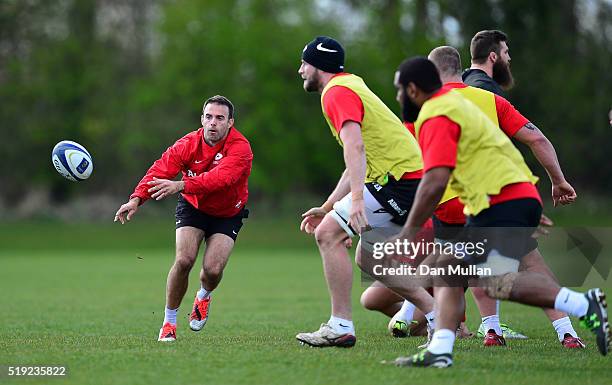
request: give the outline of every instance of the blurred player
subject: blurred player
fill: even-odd
[[[201,330],[207,321],[213,291],[219,284],[244,218],[248,218],[248,210],[244,209],[248,198],[248,180],[251,170],[253,155],[248,141],[234,126],[234,107],[227,98],[217,95],[205,101],[201,118],[202,128],[188,134],[174,143],[149,169],[135,189],[128,202],[121,206],[115,216],[115,221],[119,220],[123,224],[131,219],[140,205],[149,199],[159,200],[180,192],[176,209],[176,258],[167,278],[165,316],[157,341],[176,341],[176,322],[177,312],[188,286],[188,275],[197,258],[202,241],[206,243],[200,275],[201,286],[196,294],[190,318],[190,328],[195,331]],[[183,173],[181,181],[172,181],[179,173]]]
[[[502,97],[473,87],[466,86],[461,80],[461,59],[459,53],[454,47],[443,46],[432,50],[428,57],[437,67],[444,87],[455,89],[481,109],[495,123],[509,136],[528,146],[547,173],[550,179],[552,187],[552,197],[554,205],[571,203],[576,197],[573,187],[566,181],[560,166],[553,146],[543,133],[532,123],[523,116],[506,100]],[[585,348],[584,343],[577,335],[567,314],[551,309],[544,309],[545,313],[549,317],[562,345],[568,348]],[[482,314],[482,327],[486,346],[505,345],[505,341],[502,335],[503,330],[497,314]],[[541,254],[537,248],[521,259],[522,269],[527,268],[532,271],[539,271],[556,279],[545,263]],[[453,222],[463,214],[463,205],[458,202],[458,198],[445,194],[448,210],[437,209],[438,217],[444,215],[450,219],[444,223]],[[479,309],[494,306],[494,301],[488,297],[475,296]],[[473,288],[479,292],[487,296],[482,288]],[[535,177],[531,176],[533,181],[538,181]],[[456,199],[457,203],[449,202]],[[449,212],[454,209],[457,213]],[[562,203],[559,199],[566,199]],[[525,170],[530,174],[531,170]]]
[[[463,82],[468,85],[486,90],[502,97],[506,96],[503,92],[510,90],[514,85],[514,81],[510,66],[511,59],[509,51],[507,34],[498,30],[484,30],[475,34],[470,43],[471,67],[462,74]],[[487,324],[499,321],[500,301],[491,300],[481,288],[475,287],[471,290],[483,319],[478,331],[478,336],[485,337],[488,329]],[[500,324],[505,338],[527,338],[526,336],[509,328],[506,324]],[[553,222],[542,213],[540,232],[546,234],[545,226],[552,226]]]
[[[422,150],[425,172],[406,223],[399,237],[413,241],[417,229],[432,215],[449,182],[465,205],[465,212],[468,216],[467,229],[482,229],[500,227],[517,229],[519,238],[508,239],[507,233],[490,233],[483,262],[492,264],[492,275],[486,279],[487,294],[493,297],[541,307],[553,308],[581,318],[582,324],[596,334],[599,350],[603,355],[607,354],[610,344],[610,332],[604,293],[598,289],[591,289],[585,294],[562,288],[548,275],[529,271],[518,271],[520,259],[538,245],[530,235],[539,222],[542,208],[541,197],[522,167],[516,167],[519,160],[524,163],[520,154],[507,137],[491,121],[485,114],[455,90],[443,88],[438,72],[433,63],[425,58],[413,58],[402,62],[396,75],[396,86],[399,90],[404,120],[415,122],[415,132]],[[451,366],[455,332],[465,305],[463,287],[435,285],[436,329],[431,342],[426,349],[412,356],[398,358],[395,363],[401,366],[446,367]],[[439,262],[459,264],[459,259],[444,254]],[[559,198],[562,203],[568,198],[563,195]]]
[[[319,36],[304,47],[299,74],[304,81],[304,91],[320,93],[323,113],[333,135],[342,147],[346,167],[335,189],[321,207],[312,208],[303,214],[301,230],[314,234],[322,257],[325,276],[331,299],[331,318],[316,331],[309,333],[298,333],[297,340],[308,345],[322,347],[329,346],[352,347],[356,341],[351,305],[352,267],[345,244],[347,236],[352,237],[366,230],[369,235],[391,229],[390,234],[400,229],[412,204],[412,200],[422,174],[421,154],[415,138],[410,135],[396,116],[366,85],[360,77],[344,72],[344,51],[340,43],[329,37]],[[428,319],[433,323],[433,298],[422,288],[416,288],[410,293],[399,293],[405,298],[412,296],[411,300],[428,315]],[[358,246],[355,260],[359,260],[360,251]]]
[[[376,281],[364,290],[360,298],[360,302],[363,307],[368,310],[377,311],[389,317],[388,328],[389,332],[395,337],[402,338],[410,336],[426,336],[428,331],[425,315],[413,304],[400,296],[380,282]]]

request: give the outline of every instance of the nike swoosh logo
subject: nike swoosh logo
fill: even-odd
[[[319,43],[316,47],[317,50],[325,52],[330,52],[334,53],[339,51],[335,50],[334,50],[326,48],[322,46],[322,43]]]
[[[180,224],[181,222],[181,220],[179,220],[175,222],[177,223],[175,224]]]
[[[348,325],[344,325],[340,323],[339,322],[339,326],[344,327],[348,327]]]
[[[233,230],[232,233],[235,235],[237,235],[237,232]]]
[[[197,164],[201,163],[203,161],[201,160],[197,161],[199,160],[197,160],[193,161]]]

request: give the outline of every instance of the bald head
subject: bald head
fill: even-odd
[[[441,46],[432,50],[427,58],[434,63],[439,72],[444,84],[450,81],[461,81],[461,60],[459,52],[454,47],[448,46]]]

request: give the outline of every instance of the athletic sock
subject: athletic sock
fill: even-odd
[[[554,305],[555,310],[561,311],[573,316],[577,317],[581,317],[586,315],[589,305],[588,301],[584,294],[573,291],[564,287],[562,287],[556,297]]]
[[[355,335],[355,331],[353,321],[340,318],[332,315],[328,321],[328,325],[337,333],[343,334],[347,333]]]
[[[203,287],[201,287],[197,293],[197,296],[199,300],[201,300],[210,296],[212,292],[213,291],[208,291]]]
[[[424,315],[428,323],[429,328],[433,330],[435,329],[435,311],[432,311]]]
[[[173,325],[176,325],[176,320],[178,309],[170,309],[166,307],[165,310],[164,324],[167,323],[169,323]]]
[[[500,312],[500,308],[501,300],[497,299],[499,300],[496,300],[496,314],[499,318]]]
[[[399,319],[400,319],[405,322],[408,323],[413,320],[414,314],[414,312],[416,308],[416,306],[410,302],[406,300],[404,300],[404,301],[401,308],[398,312],[397,314]]]
[[[482,318],[482,323],[484,326],[485,332],[487,332],[492,329],[493,330],[494,330],[497,335],[502,335],[502,332],[499,320],[499,316],[497,314],[495,315],[488,316]]]
[[[428,351],[434,354],[448,354],[452,353],[453,349],[454,342],[456,335],[455,331],[448,329],[441,329],[434,332],[432,339],[427,348]]]
[[[577,334],[574,329],[571,322],[570,318],[567,316],[556,320],[551,323],[557,333],[559,341],[563,341],[565,334],[569,334],[573,337],[577,337]]]

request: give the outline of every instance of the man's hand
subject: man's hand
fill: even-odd
[[[365,203],[362,195],[358,197],[353,196],[351,203],[351,207],[349,219],[349,225],[356,231],[360,234],[363,230],[367,229],[368,225],[365,210]]]
[[[146,184],[153,186],[147,191],[153,194],[150,196],[156,200],[160,200],[170,195],[176,194],[184,189],[184,181],[174,181],[166,179],[159,179],[154,177],[152,181],[151,181]]]
[[[541,236],[545,236],[549,234],[549,229],[548,231],[547,227],[552,227],[554,224],[552,220],[542,213],[539,225],[536,229],[533,235],[533,238],[537,238]]]
[[[131,217],[135,214],[138,209],[139,203],[141,199],[136,197],[131,199],[126,203],[121,206],[116,213],[114,218],[114,222],[119,221],[123,224],[131,219]]]
[[[314,207],[302,214],[303,219],[300,225],[300,230],[305,232],[308,234],[314,234],[315,229],[321,222],[328,211],[323,207]]]
[[[552,194],[553,204],[555,208],[558,204],[565,205],[570,204],[574,202],[577,196],[576,192],[573,188],[566,180],[558,184],[553,184],[552,189]]]

